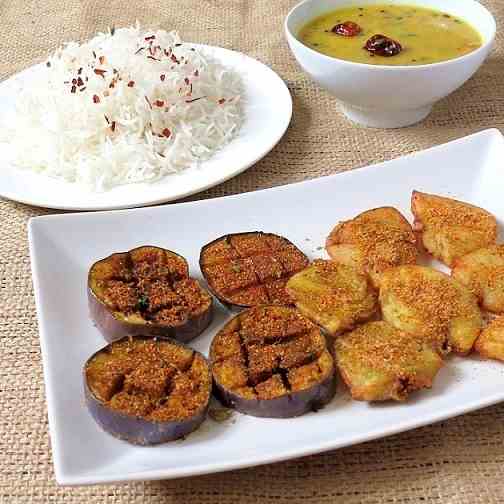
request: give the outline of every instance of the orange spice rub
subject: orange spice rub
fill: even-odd
[[[93,265],[90,271],[90,286],[94,294],[111,310],[118,313],[122,318],[170,326],[180,325],[189,318],[200,316],[211,307],[211,296],[201,288],[196,280],[190,278],[186,261],[181,256],[157,247],[145,246],[128,252],[115,254]]]
[[[210,397],[211,379],[208,365],[202,356],[188,348],[163,340],[136,338],[125,338],[111,344],[88,361],[85,368],[85,374],[87,385],[96,399],[112,410],[151,421],[164,422],[171,420],[189,418],[207,405]]]
[[[280,306],[264,306],[251,308],[236,317],[217,334],[212,343],[210,354],[214,378],[220,385],[244,398],[269,399],[280,397],[312,387],[331,374],[333,369],[332,359],[326,348],[325,340],[318,328],[294,309]]]
[[[203,274],[214,294],[223,302],[243,306],[253,306],[261,304],[269,304],[290,305],[292,301],[285,290],[286,281],[296,272],[307,266],[308,260],[304,254],[285,238],[270,234],[259,232],[226,235],[207,245],[202,249],[200,257],[200,266]]]

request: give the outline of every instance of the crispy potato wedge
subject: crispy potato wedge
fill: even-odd
[[[366,276],[349,266],[326,260],[315,260],[310,266],[290,278],[287,284],[287,292],[294,300],[296,306],[303,314],[326,330],[332,336],[352,328],[358,323],[368,320],[376,314],[378,308],[376,292],[370,284]]]
[[[339,223],[331,232],[326,241],[326,249],[329,255],[334,261],[354,267],[360,272],[369,274],[374,286],[378,287],[381,273],[389,268],[406,264],[415,264],[418,254],[415,236],[410,224],[399,211],[391,207],[381,207],[361,213],[353,219]]]
[[[413,191],[411,202],[411,208],[415,218],[414,229],[420,233],[422,243],[426,250],[436,258],[451,267],[457,259],[477,249],[494,244],[497,236],[497,223],[495,217],[485,210],[470,204],[452,199],[435,195]]]
[[[337,338],[334,343],[334,353],[337,366],[343,379],[349,388],[353,399],[367,401],[382,401],[392,399],[398,401],[404,401],[411,392],[424,388],[430,388],[437,373],[444,363],[442,359],[431,344],[423,339],[397,329],[385,321],[373,321],[360,326],[353,331]]]
[[[379,299],[384,319],[399,329],[420,336],[434,344],[440,353],[445,354],[452,350],[459,354],[466,354],[470,352],[482,328],[483,321],[476,297],[464,286],[446,274],[428,267],[418,266],[403,266],[386,271],[382,276]]]
[[[452,276],[471,290],[478,298],[481,304],[484,309],[496,313],[504,313],[504,245],[496,245],[479,249],[456,260],[452,272]]]
[[[487,327],[481,333],[475,344],[475,350],[484,358],[504,361],[504,317],[498,317],[491,321]]]

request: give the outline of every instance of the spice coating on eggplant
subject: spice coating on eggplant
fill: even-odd
[[[336,390],[333,359],[326,347],[325,338],[317,327],[293,308],[270,305],[250,308],[235,317],[219,331],[212,342],[210,353],[213,377],[217,395],[223,404],[246,414],[262,417],[289,418],[319,409],[331,400]]]
[[[89,272],[88,281],[88,298],[91,317],[108,342],[130,335],[159,336],[171,337],[183,342],[189,341],[200,334],[210,324],[212,317],[212,298],[207,291],[202,288],[197,281],[189,277],[188,265],[183,257],[173,252],[158,247],[144,246],[122,253],[116,253],[93,264]]]
[[[165,338],[127,337],[110,344],[95,353],[86,363],[83,370],[86,401],[89,411],[97,423],[106,431],[116,437],[137,445],[153,445],[177,439],[186,435],[198,428],[206,416],[212,386],[210,369],[206,360],[202,355],[175,341]]]
[[[284,289],[289,278],[295,273],[305,268],[309,262],[307,257],[287,239],[273,234],[261,232],[242,233],[225,235],[204,246],[200,255],[200,267],[210,289],[217,298],[226,305],[234,305],[242,307],[247,307],[265,304],[292,305],[293,301]]]

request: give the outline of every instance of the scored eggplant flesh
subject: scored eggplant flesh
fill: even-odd
[[[225,235],[204,246],[200,255],[200,267],[210,289],[217,298],[226,305],[233,305],[243,307],[257,306],[263,304],[293,305],[293,301],[285,290],[286,283],[291,276],[308,265],[308,259],[298,248],[285,238],[272,234],[258,231]]]
[[[217,396],[224,405],[253,416],[284,418],[297,416],[319,409],[333,398],[336,390],[333,359],[326,346],[325,338],[317,327],[293,308],[270,305],[251,308],[237,315],[219,331],[212,342],[210,353],[212,372]]]
[[[134,444],[151,445],[173,440],[184,436],[195,430],[205,419],[212,387],[210,370],[206,359],[199,353],[173,340],[165,338],[126,337],[108,345],[97,352],[84,365],[84,385],[87,406],[93,417],[102,428],[114,436]]]
[[[212,298],[208,292],[203,289],[195,279],[190,278],[186,260],[181,256],[168,250],[151,246],[143,246],[127,252],[114,254],[95,263],[90,269],[88,279],[88,298],[91,317],[108,342],[119,339],[127,335],[164,336],[172,337],[180,341],[187,342],[200,334],[210,324],[212,317]]]

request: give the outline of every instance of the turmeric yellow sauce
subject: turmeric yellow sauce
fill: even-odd
[[[419,65],[439,62],[456,58],[473,51],[482,45],[482,39],[479,33],[468,23],[461,19],[440,11],[408,5],[379,4],[359,7],[353,6],[332,11],[310,21],[299,30],[298,38],[306,45],[321,53],[341,59],[361,63],[380,65]],[[392,56],[385,56],[368,51],[364,46],[371,37],[378,34],[383,35],[399,43],[402,49],[399,53]],[[361,32],[354,36],[345,36],[337,34],[332,31],[334,27],[347,22],[358,23]]]

